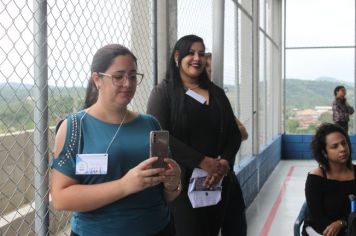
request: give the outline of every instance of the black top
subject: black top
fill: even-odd
[[[327,179],[324,171],[324,177],[312,174],[308,174],[305,187],[305,192],[307,204],[307,211],[305,219],[304,227],[309,226],[313,227],[318,233],[322,234],[322,233],[328,225],[337,220],[347,220],[351,210],[350,203],[348,196],[350,194],[356,194],[356,168],[353,164],[354,174],[354,180],[342,181]],[[338,235],[344,235],[344,231]]]
[[[186,144],[190,146],[201,153],[211,157],[217,157],[219,154],[218,147],[219,127],[220,121],[219,110],[216,101],[210,97],[210,105],[202,104],[189,96],[185,94],[185,102],[184,104],[187,111],[187,119],[188,121],[186,129]]]
[[[184,98],[185,115],[187,119],[186,126],[182,135],[175,132],[171,127],[170,121],[171,107],[171,98],[167,79],[164,80],[153,89],[148,100],[147,113],[152,115],[157,118],[161,125],[162,129],[170,131],[170,148],[172,153],[172,157],[180,164],[182,171],[182,175],[183,187],[186,189],[193,169],[197,167],[205,156],[217,157],[220,156],[228,161],[231,167],[234,165],[235,157],[241,143],[241,135],[234,119],[234,115],[230,103],[223,90],[212,83],[209,84],[209,105],[202,104],[187,95]]]

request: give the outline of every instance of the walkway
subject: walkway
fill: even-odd
[[[299,161],[280,161],[280,162],[266,182],[260,192],[247,210],[248,236],[293,236],[293,228],[294,222],[305,199],[304,190],[304,186],[308,171],[317,166],[315,161]]]

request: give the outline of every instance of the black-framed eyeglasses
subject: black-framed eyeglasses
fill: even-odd
[[[99,75],[111,77],[112,81],[114,86],[118,86],[123,84],[125,78],[131,82],[136,83],[136,85],[138,85],[142,82],[144,75],[145,74],[133,72],[131,73],[119,73],[114,75],[100,72],[98,72]]]

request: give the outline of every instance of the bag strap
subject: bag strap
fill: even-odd
[[[57,123],[55,129],[55,133],[56,135],[60,127],[64,120],[65,119],[60,119]]]

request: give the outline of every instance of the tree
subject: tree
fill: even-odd
[[[332,114],[329,112],[325,112],[323,113],[319,116],[318,120],[322,123],[328,122],[328,123],[332,122]]]
[[[299,123],[298,120],[294,119],[288,119],[287,124],[287,132],[290,133],[297,133],[297,128],[299,127]]]

